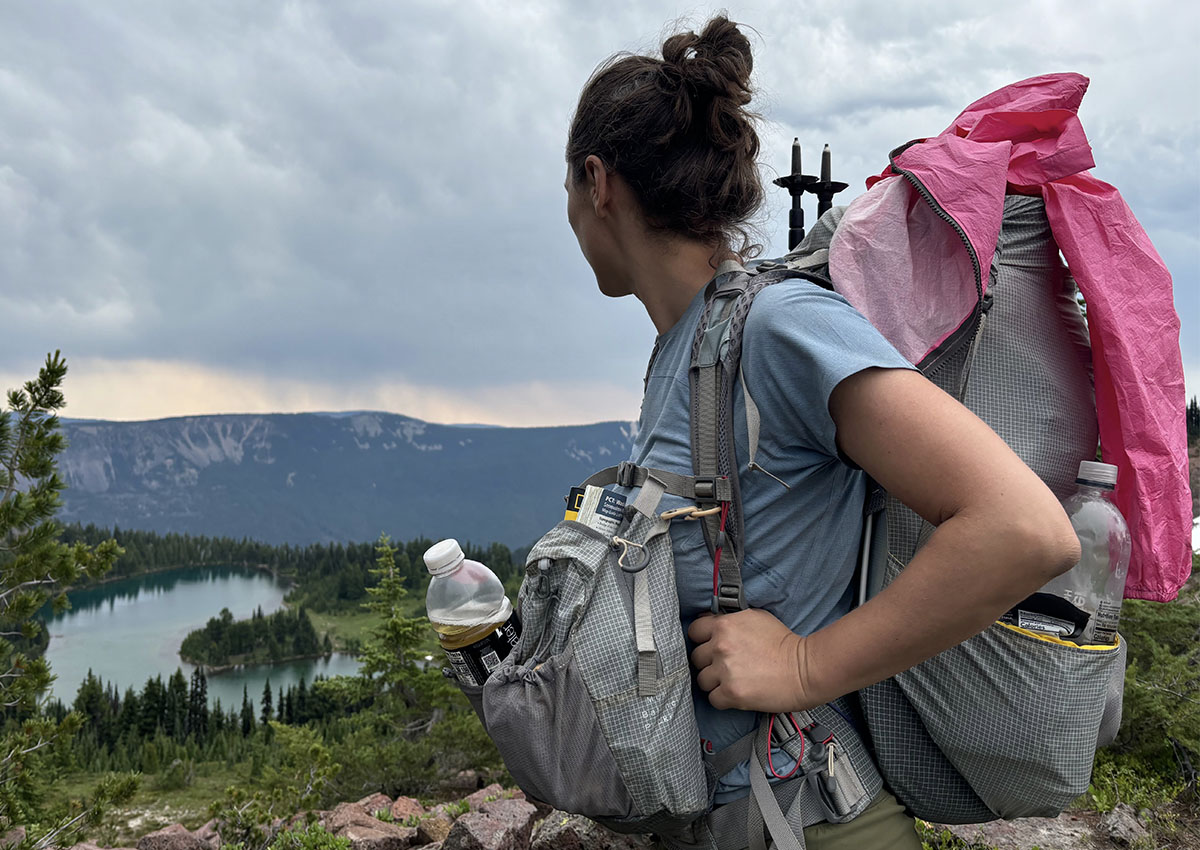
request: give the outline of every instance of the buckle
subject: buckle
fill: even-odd
[[[695,500],[698,502],[710,502],[717,501],[716,496],[716,483],[717,479],[714,477],[696,477],[694,487]]]
[[[737,612],[746,608],[743,590],[741,584],[736,584],[721,582],[718,586],[718,590],[712,598],[711,609],[714,614]]]
[[[629,461],[621,461],[617,466],[616,472],[617,484],[622,487],[629,488],[636,486],[636,474],[638,469],[637,465]]]

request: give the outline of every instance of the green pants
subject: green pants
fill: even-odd
[[[890,792],[884,789],[863,813],[849,822],[840,824],[822,823],[806,828],[804,834],[807,850],[921,850],[922,846],[917,834],[914,821]]]

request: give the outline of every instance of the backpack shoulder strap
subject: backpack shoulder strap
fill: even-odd
[[[691,394],[691,443],[697,496],[712,482],[713,498],[700,499],[701,507],[721,506],[721,512],[702,519],[704,536],[715,565],[713,613],[746,608],[740,569],[743,557],[744,525],[733,430],[733,391],[741,376],[741,348],[746,318],[757,294],[767,286],[785,279],[799,277],[821,283],[821,278],[803,271],[776,267],[763,271],[748,271],[738,263],[722,263],[705,294],[705,307],[694,338],[689,378]],[[757,449],[760,424],[758,409],[749,393],[745,393],[751,464]],[[727,482],[730,499],[722,500],[715,496],[718,481]]]

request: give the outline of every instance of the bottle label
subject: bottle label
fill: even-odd
[[[1015,625],[1026,630],[1063,638],[1070,636],[1075,630],[1075,625],[1067,621],[1047,614],[1020,609],[1016,609],[1003,616],[1000,621]]]
[[[1095,630],[1093,638],[1096,644],[1115,644],[1121,604],[1111,602],[1107,600],[1101,600],[1098,607]]]
[[[467,646],[444,652],[457,678],[463,683],[482,686],[490,674],[508,654],[519,638],[521,630],[519,619],[515,611],[506,622],[479,640]]]

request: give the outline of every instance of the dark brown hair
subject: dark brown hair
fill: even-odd
[[[753,65],[750,43],[734,23],[720,15],[710,20],[699,35],[690,31],[671,36],[662,44],[662,58],[618,53],[598,67],[584,87],[569,132],[566,157],[572,180],[577,183],[585,178],[584,163],[588,155],[597,155],[608,170],[616,172],[631,186],[651,227],[738,251],[744,255],[755,255],[760,247],[750,244],[747,222],[762,203],[763,191],[755,162],[760,146],[754,124],[758,117],[746,108],[751,99],[750,77]]]

